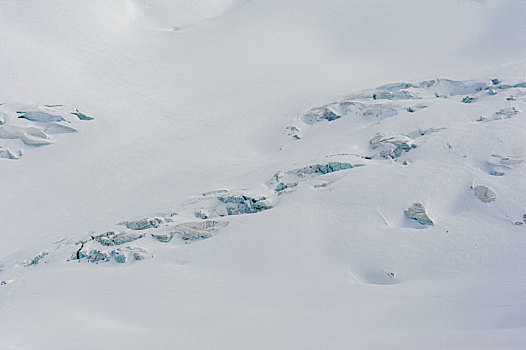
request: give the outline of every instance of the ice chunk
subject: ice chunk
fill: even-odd
[[[201,240],[209,238],[221,228],[227,226],[229,222],[223,221],[206,220],[206,221],[185,223],[176,226],[173,233],[178,235],[185,241],[192,241]]]
[[[313,124],[325,120],[329,121],[333,121],[342,117],[333,111],[330,106],[323,106],[325,107],[316,108],[311,110],[305,114],[302,119],[307,124]]]
[[[515,115],[519,113],[519,112],[515,107],[511,107],[509,108],[501,109],[495,113],[496,117],[499,119],[504,118],[502,117],[510,118]]]
[[[378,90],[386,90],[391,91],[395,90],[395,91],[412,88],[418,88],[418,85],[412,83],[402,82],[396,82],[398,83],[393,83],[385,84],[376,88]]]
[[[120,249],[115,249],[117,250],[112,250],[111,255],[115,261],[115,262],[120,263],[125,263],[127,260],[127,258],[124,252]]]
[[[167,243],[171,241],[175,234],[175,232],[170,231],[172,232],[158,233],[152,233],[151,235],[152,237],[160,242]]]
[[[127,251],[131,252],[132,256],[133,256],[134,260],[138,261],[146,259],[145,258],[148,253],[149,252],[144,249],[137,247],[126,247]]]
[[[320,164],[310,165],[306,167],[291,171],[299,177],[305,177],[306,175],[325,174],[334,172],[347,169],[353,168],[353,165],[349,163],[337,162],[331,162],[327,164]]]
[[[418,221],[421,225],[428,225],[433,226],[434,224],[427,214],[424,207],[421,203],[416,203],[411,206],[411,207],[404,211],[406,216],[410,219]]]
[[[483,185],[479,185],[474,188],[475,194],[482,202],[487,203],[491,202],[496,200],[496,194],[489,188]]]
[[[95,118],[86,115],[82,113],[77,109],[75,111],[70,113],[76,116],[81,120],[85,120],[84,121],[88,120],[92,120]]]
[[[465,96],[462,100],[461,102],[466,103],[471,103],[475,101],[477,99],[473,98],[475,97]]]
[[[90,262],[94,263],[105,262],[109,261],[111,255],[107,252],[98,250],[99,249],[92,249],[89,253],[85,255],[86,259]]]
[[[423,104],[419,104],[411,106],[406,109],[409,113],[413,113],[423,109],[427,108],[427,105]]]
[[[146,218],[138,220],[125,222],[126,227],[133,230],[142,230],[150,228],[156,228],[160,226],[165,220],[164,218],[156,217],[154,218]]]
[[[30,260],[25,260],[24,263],[24,267],[34,266],[38,264],[43,258],[49,254],[48,252],[42,252],[34,257]]]
[[[134,241],[144,237],[144,235],[135,233],[125,232],[117,233],[110,231],[103,234],[94,237],[94,240],[100,243],[105,246],[109,246],[120,245]]]
[[[266,203],[266,198],[262,196],[263,197],[251,197],[243,195],[232,195],[230,196],[224,196],[218,197],[218,200],[226,205],[227,215],[233,215],[250,214],[255,213],[273,208]]]
[[[407,152],[412,149],[417,147],[409,137],[404,135],[388,136],[382,133],[377,133],[370,141],[371,149],[378,149],[381,157],[393,159],[399,157],[403,152]]]

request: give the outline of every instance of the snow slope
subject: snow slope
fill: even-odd
[[[106,1],[5,1],[0,1],[0,101],[0,111],[15,117],[19,105],[44,112],[45,105],[64,104],[66,114],[78,109],[95,120],[74,120],[76,132],[58,136],[52,145],[25,150],[21,159],[1,159],[0,300],[0,348],[191,348],[282,349],[415,348],[522,348],[526,342],[525,309],[526,280],[521,272],[525,261],[525,176],[526,44],[525,1],[211,1],[124,0]],[[422,225],[403,214],[414,202],[422,204],[434,225]],[[486,203],[477,198],[476,186],[487,186],[496,198]],[[401,86],[383,84],[404,81]]]

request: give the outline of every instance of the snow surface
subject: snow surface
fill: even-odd
[[[113,349],[117,348],[198,349],[523,349],[526,345],[526,201],[526,60],[526,1],[503,1],[229,0],[0,0],[0,270],[0,349]],[[419,202],[433,225],[423,225],[405,214]],[[45,141],[45,147],[35,147],[34,141]]]

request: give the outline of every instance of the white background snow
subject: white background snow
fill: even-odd
[[[526,88],[477,92],[473,103],[460,102],[467,94],[422,100],[428,108],[410,114],[404,108],[422,101],[393,101],[399,114],[376,122],[347,117],[305,126],[300,117],[307,111],[390,82],[419,82],[439,78],[490,83],[492,78],[511,85],[526,81],[526,1],[326,0],[0,0],[0,104],[14,114],[18,107],[64,104],[96,119],[70,122],[78,132],[54,136],[52,145],[26,150],[19,160],[0,158],[0,282],[0,349],[180,349],[524,349],[526,345],[526,224],[520,225],[526,212],[526,126]],[[141,243],[155,257],[123,264],[68,261],[74,248],[47,255],[38,265],[23,267],[23,261],[64,242],[111,230],[122,230],[121,221],[173,214],[176,223],[194,221],[195,198],[208,191],[227,189],[235,193],[270,196],[268,184],[274,173],[331,161],[366,165],[307,179],[276,199],[275,207],[258,213],[221,218],[229,223],[210,238],[188,244],[180,240]],[[415,139],[417,147],[395,160],[378,157],[368,142],[377,132],[399,135],[432,128],[446,128]],[[405,217],[403,212],[415,202],[422,202],[435,225],[425,228]],[[480,202],[470,187],[485,184],[497,194],[495,202]],[[492,162],[514,160],[503,176],[490,176]],[[514,107],[519,113],[500,119],[498,111]],[[291,138],[286,127],[299,127],[302,139]]]

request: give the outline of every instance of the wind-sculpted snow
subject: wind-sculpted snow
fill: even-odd
[[[512,170],[518,167],[522,166],[526,158],[526,154],[516,154],[509,156],[504,156],[497,154],[491,154],[487,163],[487,170],[490,175],[497,176],[504,176],[507,172]]]
[[[87,121],[95,119],[84,114],[77,109],[72,109],[66,106],[58,105],[46,105],[42,106],[28,105],[2,104],[0,107],[0,158],[17,159],[23,156],[24,150],[49,145],[55,141],[55,135],[77,132],[75,125],[80,121]]]

